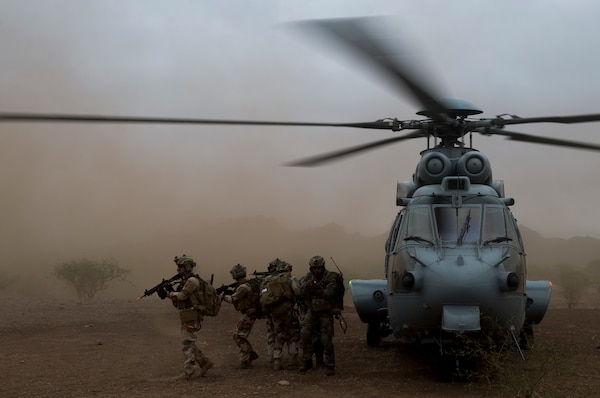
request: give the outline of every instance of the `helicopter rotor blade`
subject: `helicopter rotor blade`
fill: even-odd
[[[323,165],[323,164],[334,161],[383,146],[394,143],[406,140],[425,136],[425,134],[422,130],[418,130],[405,135],[385,139],[343,149],[305,158],[283,164],[286,166],[303,167],[310,167]]]
[[[270,121],[242,120],[179,118],[157,117],[121,116],[93,115],[51,114],[23,113],[0,113],[0,122],[69,122],[92,123],[145,123],[168,124],[223,125],[240,125],[244,126],[248,125],[271,126],[302,126],[325,127],[350,127],[370,129],[379,129],[397,131],[402,128],[398,119],[385,119],[372,122],[344,123],[300,122]]]
[[[538,123],[545,123],[543,122],[554,123],[568,124],[589,122],[600,121],[600,114],[585,114],[583,115],[561,116],[533,117],[523,118],[514,115],[512,119],[498,119],[502,121],[497,124],[498,126],[519,124]]]
[[[373,36],[365,28],[366,22],[373,22],[373,18],[346,18],[344,19],[330,19],[300,22],[293,24],[302,27],[306,27],[314,31],[320,32],[342,44],[364,61],[369,63],[385,74],[404,95],[407,89],[424,108],[432,119],[441,122],[448,122],[452,120],[447,116],[448,110],[438,99],[442,97],[436,93],[434,89],[424,82],[428,79],[423,78],[419,79],[417,70],[406,63],[400,62],[402,58],[398,52],[384,48],[383,40]]]
[[[573,148],[580,149],[600,151],[600,145],[588,143],[558,139],[537,136],[498,129],[477,129],[477,131],[484,135],[501,135],[506,137],[510,140],[533,143],[550,145]]]

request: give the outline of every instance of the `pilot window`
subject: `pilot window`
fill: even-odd
[[[431,210],[429,206],[413,206],[407,213],[405,221],[407,226],[404,234],[402,237],[403,239],[410,238],[419,238],[428,241],[433,241],[433,233],[431,223]]]
[[[501,206],[489,206],[485,206],[485,215],[483,225],[483,229],[482,240],[484,243],[494,241],[499,241],[497,242],[516,240],[516,234],[513,226],[512,219],[507,209]]]
[[[481,219],[481,206],[467,206],[458,208],[454,207],[440,207],[434,208],[436,226],[439,238],[443,242],[452,242],[457,244],[468,243],[474,243],[479,240]]]

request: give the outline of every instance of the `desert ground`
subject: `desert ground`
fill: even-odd
[[[84,302],[62,299],[4,297],[1,309],[0,342],[0,396],[5,397],[242,397],[259,396],[292,397],[324,396],[333,397],[528,397],[596,397],[600,388],[600,309],[580,309],[550,308],[541,324],[534,326],[535,340],[530,350],[525,351],[525,362],[515,350],[498,359],[490,353],[492,366],[485,366],[477,379],[469,380],[439,381],[436,356],[404,345],[392,337],[385,338],[378,348],[367,347],[365,334],[366,329],[351,306],[344,312],[348,327],[345,334],[336,326],[335,344],[337,364],[337,375],[328,378],[320,368],[301,375],[297,370],[274,371],[266,359],[266,337],[264,320],[258,320],[250,337],[260,356],[251,369],[241,370],[236,368],[240,359],[231,335],[239,314],[225,302],[218,317],[205,319],[198,344],[216,365],[203,379],[179,381],[173,380],[182,370],[182,354],[179,348],[178,312],[167,302],[152,296],[141,301],[118,299],[96,299]]]

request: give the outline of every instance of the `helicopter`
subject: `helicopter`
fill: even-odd
[[[387,46],[366,28],[365,19],[346,19],[309,21],[301,25],[336,42],[373,67],[422,107],[416,114],[422,118],[405,120],[386,118],[370,122],[338,123],[241,120],[95,115],[17,113],[0,113],[0,122],[137,123],[333,127],[388,130],[402,135],[290,162],[287,166],[318,166],[410,139],[425,139],[427,143],[411,180],[397,182],[396,204],[400,208],[394,219],[385,246],[384,279],[350,280],[350,291],[358,316],[367,326],[367,344],[377,346],[382,338],[392,335],[407,343],[439,345],[440,351],[467,336],[492,344],[503,342],[508,335],[522,355],[523,338],[532,333],[531,325],[541,322],[548,308],[553,284],[548,280],[527,280],[526,252],[516,221],[510,209],[515,200],[505,196],[503,181],[493,179],[490,159],[472,145],[473,134],[502,136],[509,140],[587,150],[600,150],[600,145],[538,136],[505,130],[507,126],[535,123],[555,123],[568,124],[600,121],[600,114],[563,116],[523,117],[507,114],[491,118],[475,118],[482,110],[465,100],[440,97],[433,88]],[[466,136],[472,137],[467,145]]]

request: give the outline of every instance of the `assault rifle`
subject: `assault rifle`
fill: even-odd
[[[236,288],[239,286],[239,281],[238,283],[237,281],[233,283],[228,285],[223,284],[219,287],[215,289],[217,294],[220,295],[224,294],[226,295],[230,295],[234,293]]]
[[[278,270],[270,272],[268,271],[256,271],[256,269],[253,273],[254,276],[257,277],[264,277],[277,274],[288,272],[287,270]]]
[[[149,296],[157,292],[161,299],[165,299],[167,295],[167,292],[173,291],[173,283],[178,280],[183,278],[181,274],[178,273],[171,278],[167,280],[163,279],[160,283],[153,287],[144,291],[144,294],[136,299],[138,301],[145,297]]]

